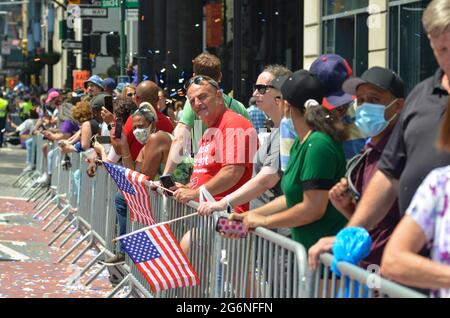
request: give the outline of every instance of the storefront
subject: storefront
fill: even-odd
[[[307,68],[320,54],[329,53],[339,54],[346,58],[352,66],[355,74],[360,75],[368,68],[374,66],[387,67],[397,72],[405,82],[408,94],[416,84],[433,74],[437,66],[426,35],[423,29],[421,21],[422,14],[430,0],[313,0],[305,2],[305,42],[304,63]],[[309,42],[310,46],[305,45]]]

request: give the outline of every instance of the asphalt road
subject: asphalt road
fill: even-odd
[[[11,186],[12,184],[20,174],[27,164],[25,163],[26,157],[26,150],[21,148],[18,146],[9,146],[5,148],[0,148],[0,196],[13,197],[20,197],[20,191],[16,189]]]

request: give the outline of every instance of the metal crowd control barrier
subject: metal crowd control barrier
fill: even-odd
[[[26,172],[22,172],[18,177],[13,183],[12,186],[21,188],[26,184],[35,178],[37,178],[39,174],[36,170]],[[36,154],[34,145],[36,142],[37,137],[38,136],[34,135],[30,138],[32,138],[33,142],[31,153],[32,155],[30,164],[34,164],[36,160]]]
[[[258,229],[246,239],[236,240],[223,239],[215,230],[215,226],[218,216],[217,214],[212,217],[194,217],[183,220],[171,225],[172,231],[179,242],[190,229],[190,241],[189,258],[192,265],[196,270],[200,279],[200,286],[173,289],[157,293],[151,297],[162,298],[188,297],[203,298],[218,297],[223,298],[266,297],[307,297],[310,293],[308,282],[307,259],[305,250],[300,244],[276,233],[265,229]],[[196,203],[184,205],[159,193],[151,192],[152,213],[157,222],[161,222],[176,218],[196,212]],[[131,273],[110,293],[109,297],[115,296],[123,287],[128,286],[129,290],[127,297],[134,293],[147,296],[151,295],[149,284],[127,255],[126,261]],[[128,227],[129,232],[144,228],[135,222]]]
[[[320,256],[320,261],[321,265],[315,274],[314,294],[313,295],[314,298],[407,298],[425,298],[427,296],[416,291],[405,287],[383,278],[372,272],[366,271],[359,267],[345,262],[340,262],[336,265],[341,273],[341,277],[338,277],[331,269],[333,258],[332,254],[325,253]]]
[[[313,274],[308,271],[307,252],[301,244],[264,228],[258,228],[244,239],[236,240],[224,239],[215,230],[216,220],[222,212],[209,217],[194,216],[171,224],[172,231],[179,242],[189,231],[190,245],[188,258],[200,277],[200,285],[169,290],[152,294],[150,285],[127,255],[125,265],[120,267],[123,272],[124,278],[107,297],[114,297],[125,287],[130,288],[124,297],[187,298],[191,297],[202,298],[218,297],[222,298],[351,297],[426,297],[417,292],[384,279],[350,264],[339,263],[338,267],[342,274],[340,280],[330,270],[332,256],[325,254],[320,257],[322,268]],[[65,201],[76,213],[67,213],[63,221],[57,227],[69,222],[48,244],[52,244],[72,225],[76,225],[76,229],[66,236],[60,246],[61,248],[76,233],[81,233],[81,237],[57,262],[62,262],[86,242],[84,249],[69,262],[74,265],[89,249],[94,249],[99,253],[84,266],[78,276],[79,279],[102,258],[114,255],[116,247],[112,240],[117,235],[114,199],[117,189],[113,181],[104,169],[98,168],[95,178],[89,178],[86,173],[87,164],[79,155],[71,155],[74,163],[77,156],[81,173],[79,198],[73,184],[74,172],[79,166],[74,164],[69,173],[59,171],[58,178],[54,178],[57,194],[66,193]],[[149,191],[154,219],[158,223],[188,215],[196,212],[197,203],[181,204],[159,192]],[[83,284],[90,285],[107,266],[103,265]],[[135,222],[127,222],[127,233],[145,227]],[[370,279],[381,283],[370,289],[364,288]],[[61,209],[51,222],[55,222],[61,214]]]
[[[37,182],[37,178],[43,174],[46,170],[44,158],[42,151],[42,147],[45,142],[42,135],[33,135],[33,142],[36,146],[36,167],[35,171],[31,174],[27,175],[23,178],[19,177],[16,181],[17,185],[23,190],[21,194],[24,196],[28,193],[34,189],[39,185]]]

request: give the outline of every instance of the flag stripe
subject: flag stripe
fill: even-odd
[[[175,239],[167,229],[171,230],[170,229],[170,228],[167,224],[167,228],[166,226],[162,228],[161,227],[161,231],[164,231],[165,236],[168,237],[167,241],[171,244],[171,248],[173,251],[173,255],[176,259],[176,263],[180,264],[180,270],[184,273],[180,276],[183,277],[185,281],[185,285],[183,286],[188,286],[195,285],[192,279],[193,276],[192,273],[189,273],[189,269],[185,267],[187,262],[188,261],[179,256],[181,254],[178,250],[182,248],[177,246]]]
[[[149,282],[152,288],[153,293],[154,292],[162,290],[162,283],[157,274],[158,273],[155,273],[153,269],[149,267],[149,266],[145,261],[144,263],[140,263],[136,264],[138,269],[143,273],[147,273],[148,274],[148,278],[150,278]]]
[[[181,269],[185,274],[189,281],[189,285],[198,285],[199,283],[199,279],[197,274],[194,269],[193,269],[186,256],[181,252],[181,248],[178,243],[173,233],[170,229],[169,225],[165,224],[162,228],[165,232],[167,236],[171,238],[171,240],[167,240],[172,243],[172,248],[176,251],[175,256],[180,264],[182,264]],[[191,280],[195,277],[195,281]]]
[[[167,257],[169,261],[169,263],[165,262],[165,264],[170,270],[171,275],[173,280],[176,284],[176,287],[181,287],[187,285],[182,282],[183,275],[179,270],[178,265],[176,260],[174,259],[173,254],[174,251],[171,250],[170,241],[168,241],[172,238],[169,238],[169,240],[165,239],[166,244],[164,244],[159,238],[166,234],[163,231],[159,232],[157,228],[154,231],[155,235],[154,237],[155,241],[159,244],[162,250],[165,254]]]

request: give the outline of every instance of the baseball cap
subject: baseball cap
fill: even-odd
[[[110,78],[106,78],[103,82],[103,87],[106,89],[114,90],[116,87],[117,86],[114,80],[115,79]]]
[[[404,82],[397,74],[390,70],[385,68],[379,67],[372,67],[364,72],[361,77],[357,77],[351,78],[344,82],[343,87],[344,91],[351,94],[356,95],[356,91],[359,85],[367,83],[374,85],[380,88],[388,91],[392,93],[395,97],[400,98],[405,98],[404,87]]]
[[[93,98],[90,102],[90,105],[93,110],[98,110],[102,108],[105,104],[104,97],[109,95],[107,94],[99,94]]]
[[[298,70],[292,74],[292,76],[288,77],[281,88],[281,90],[284,99],[288,101],[292,106],[299,108],[304,108],[305,102],[311,99],[315,100],[320,103],[323,100],[324,94],[323,88],[319,80],[312,74],[308,71],[304,70]]]
[[[321,56],[314,61],[310,68],[310,72],[318,78],[324,89],[325,93],[325,97],[322,102],[325,108],[330,110],[348,104],[353,101],[354,97],[350,94],[346,93],[342,88],[342,84],[349,78],[352,76],[352,69],[346,60],[337,54],[327,54]]]
[[[102,78],[100,76],[96,75],[92,75],[88,80],[84,82],[84,87],[87,88],[88,84],[88,83],[92,83],[104,89],[103,82]]]
[[[45,103],[48,104],[55,99],[55,98],[60,96],[60,94],[56,91],[51,91],[48,95],[47,99],[46,99]]]
[[[276,89],[280,90],[280,92],[283,85],[289,77],[290,76],[286,75],[284,76],[278,77],[272,80],[270,84]]]

